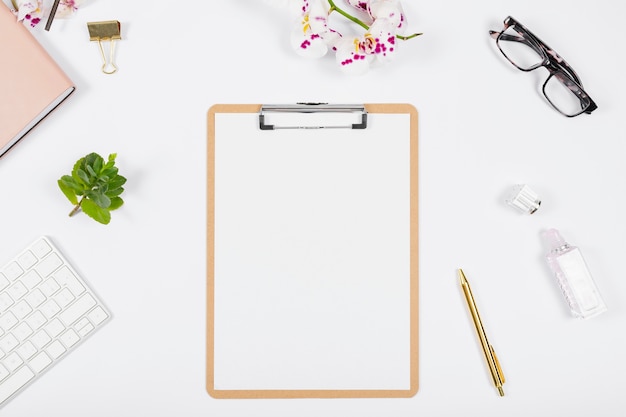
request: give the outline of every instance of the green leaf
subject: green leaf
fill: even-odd
[[[68,184],[61,179],[58,180],[58,185],[61,190],[71,203],[75,205],[78,204],[78,200],[75,192],[73,188],[67,185]]]
[[[101,178],[105,176],[111,178],[117,176],[118,172],[118,168],[114,167],[105,167],[105,168],[101,170],[100,175]]]
[[[104,169],[110,168],[114,166],[116,157],[118,155],[115,153],[113,153],[108,156],[108,160],[106,164],[104,165]]]
[[[120,187],[115,189],[106,191],[105,194],[110,198],[118,196],[124,191],[124,187]]]
[[[81,208],[83,212],[93,219],[103,224],[107,224],[111,221],[111,216],[109,210],[104,208],[99,207],[96,203],[88,199],[84,199],[81,204]]]
[[[91,181],[89,177],[85,171],[82,169],[80,167],[77,171],[77,174],[80,179],[85,186],[89,187],[91,183]]]
[[[108,182],[109,189],[112,190],[116,189],[120,187],[126,183],[126,178],[120,175],[118,175],[113,178],[111,178]]]
[[[118,197],[114,197],[112,198],[111,199],[111,205],[109,206],[109,210],[112,211],[117,209],[122,206],[124,202],[122,198]]]
[[[90,190],[85,193],[88,199],[92,200],[94,202],[100,207],[105,209],[109,207],[111,203],[111,201],[109,197],[108,197],[100,191],[98,190]]]
[[[87,165],[86,168],[90,176],[90,181],[94,182],[93,181],[98,178],[98,175],[92,166]]]
[[[99,158],[101,159],[101,158],[97,153],[93,153],[93,152],[85,156],[84,161],[84,165],[83,167],[89,166],[93,166],[96,160]]]
[[[78,174],[78,170],[82,168],[81,167],[84,161],[84,158],[81,158],[74,164],[73,169],[71,173],[71,177],[72,176],[76,182],[76,183],[82,186],[86,186],[86,185],[82,180]]]
[[[77,195],[82,195],[84,188],[75,181],[74,178],[68,175],[63,175],[59,181],[63,182],[65,186],[74,190]]]
[[[96,154],[97,157],[96,158],[94,162],[92,167],[95,173],[96,173],[95,176],[99,176],[101,171],[104,164],[104,162],[103,158]]]

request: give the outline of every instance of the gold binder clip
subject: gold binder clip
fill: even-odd
[[[88,22],[87,24],[91,41],[98,41],[100,51],[103,63],[102,70],[105,74],[112,74],[117,71],[117,67],[114,62],[114,54],[115,40],[121,40],[120,23],[119,21],[104,21],[100,22]],[[107,61],[102,41],[110,41],[110,46],[109,61]],[[110,66],[113,70],[106,70]]]

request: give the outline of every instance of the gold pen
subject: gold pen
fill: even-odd
[[[502,387],[505,382],[504,376],[495,352],[493,348],[489,343],[472,294],[469,283],[461,268],[458,271],[460,282],[462,288],[472,317],[488,366],[491,373],[494,384],[498,390],[500,396],[504,396],[504,392]]]

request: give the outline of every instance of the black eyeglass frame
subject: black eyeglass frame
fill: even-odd
[[[598,107],[595,103],[585,91],[583,87],[580,79],[574,70],[565,60],[546,44],[524,26],[512,17],[508,16],[504,21],[504,28],[501,32],[489,30],[490,36],[496,40],[496,43],[500,51],[509,62],[521,71],[528,72],[532,71],[540,67],[544,67],[551,73],[543,84],[542,91],[545,97],[555,110],[567,117],[574,117],[583,113],[591,114]],[[581,104],[581,111],[573,114],[565,113],[555,105],[546,93],[546,86],[552,77],[557,77],[558,81],[567,87],[579,100]],[[532,48],[542,59],[540,62],[528,68],[521,67],[510,58],[504,51],[500,45],[500,40],[520,42]],[[511,26],[520,36],[518,37],[504,33]]]

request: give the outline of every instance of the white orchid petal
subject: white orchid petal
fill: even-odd
[[[359,40],[357,39],[344,39],[339,42],[337,46],[336,61],[340,67],[342,72],[351,75],[361,75],[368,71],[371,58],[362,52],[358,46]]]
[[[311,2],[309,6],[308,13],[308,20],[311,25],[311,30],[315,33],[321,34],[329,30],[328,27],[328,23],[329,7],[327,1],[315,0],[310,0]]]
[[[347,0],[347,3],[351,6],[355,8],[363,11],[367,11],[369,7],[370,0]]]
[[[386,62],[390,60],[394,57],[396,50],[395,25],[389,19],[379,18],[374,23],[366,34],[364,42],[366,53],[374,55],[382,62]]]
[[[42,8],[41,0],[21,0],[17,2],[18,8],[18,13],[17,17],[20,22],[25,19],[27,15],[40,15]]]
[[[402,9],[400,4],[398,0],[380,0],[378,1],[372,1],[370,5],[369,12],[373,19],[377,19],[382,18],[389,19],[397,27],[404,21]]]
[[[291,45],[298,55],[309,58],[319,58],[323,56],[327,53],[328,49],[327,45],[320,35],[313,33],[310,31],[303,32],[302,28],[298,26],[291,32]]]
[[[342,40],[342,35],[338,32],[334,30],[330,29],[329,31],[322,35],[322,37],[325,42],[328,46],[334,50],[338,49],[337,48],[338,43]]]
[[[78,7],[82,2],[79,0],[61,0],[59,3],[56,14],[55,13],[55,18],[65,18],[70,17],[77,11]]]

